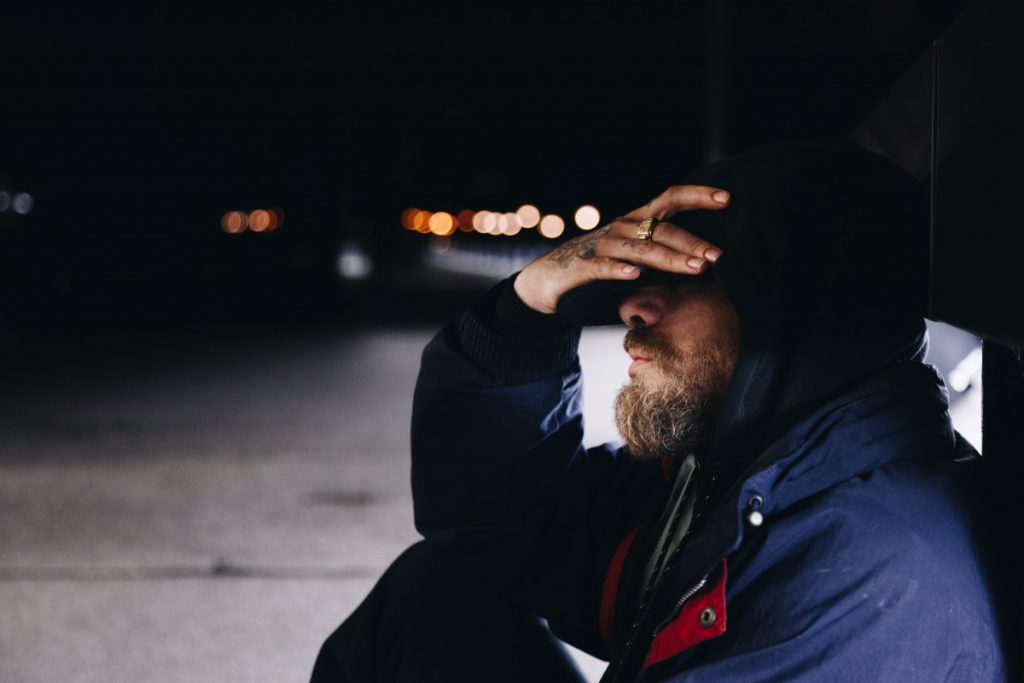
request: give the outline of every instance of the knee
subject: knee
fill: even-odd
[[[400,642],[403,632],[416,633],[415,640],[424,640],[442,624],[452,627],[464,619],[469,606],[483,602],[479,598],[479,588],[468,571],[453,552],[425,541],[421,541],[409,547],[393,561],[361,604],[327,639],[320,651],[314,667],[313,683],[323,681],[376,680],[371,673],[379,664],[378,653],[381,644]]]
[[[309,683],[342,683],[347,680],[336,653],[337,647],[336,641],[337,637],[335,633],[323,644],[316,658]]]

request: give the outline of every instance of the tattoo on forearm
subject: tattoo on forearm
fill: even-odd
[[[563,268],[568,268],[574,258],[582,260],[589,260],[595,258],[597,244],[601,237],[610,230],[610,226],[606,226],[588,234],[566,242],[550,252],[549,257]]]

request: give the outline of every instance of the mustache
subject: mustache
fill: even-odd
[[[623,348],[628,352],[632,350],[649,359],[656,362],[672,362],[679,359],[679,354],[667,336],[662,332],[651,328],[639,327],[628,330],[623,341]]]

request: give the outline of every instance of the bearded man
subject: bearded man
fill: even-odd
[[[765,147],[701,169],[642,208],[556,249],[485,294],[427,345],[414,400],[412,477],[417,527],[427,538],[397,559],[356,612],[327,640],[314,668],[313,681],[582,681],[552,634],[610,662],[605,681],[999,681],[1005,677],[990,591],[974,545],[966,485],[978,454],[950,426],[943,380],[924,362],[928,223],[916,182],[883,158],[844,144],[788,143]],[[616,401],[616,422],[625,444],[583,449],[577,345],[581,325],[624,322],[631,377]]]

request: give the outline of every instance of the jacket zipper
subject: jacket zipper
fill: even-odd
[[[656,626],[651,637],[656,637],[659,632],[669,623],[674,620],[684,604],[688,600],[706,584],[710,573],[704,576],[701,580],[682,595],[676,603],[673,609],[670,613],[668,617]]]
[[[680,597],[672,611],[666,619],[656,626],[651,637],[655,638],[660,630],[675,618],[675,616],[685,603],[688,600],[706,584],[710,575],[710,571],[696,584],[689,589]],[[613,665],[616,667],[608,680],[614,682],[619,680],[622,672],[621,667],[625,657],[620,657]],[[628,638],[623,650],[623,654],[627,653],[632,647],[636,638],[637,632],[634,630],[633,634]]]

